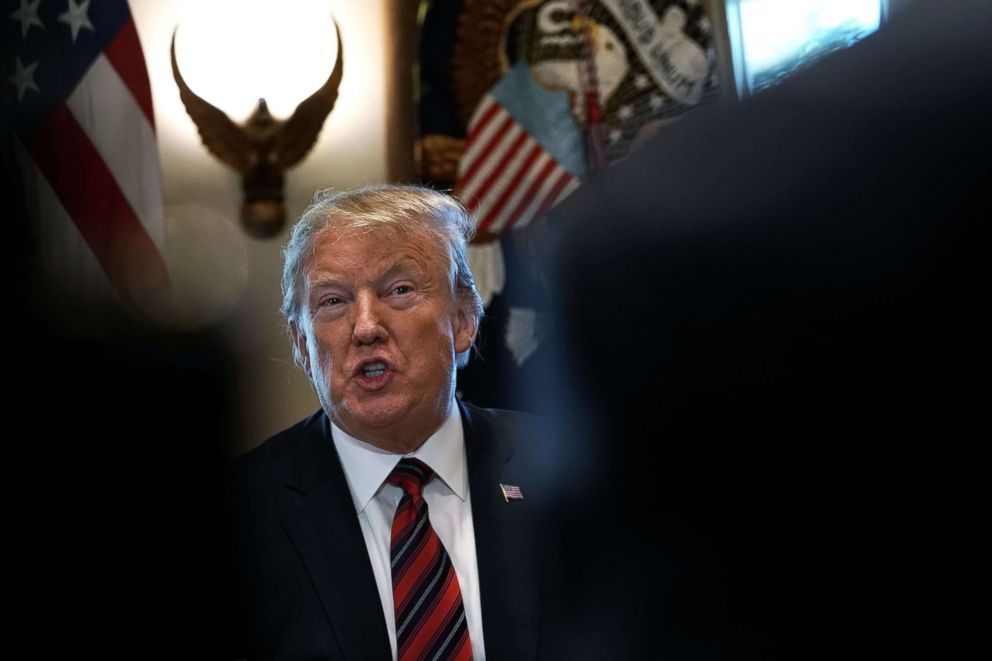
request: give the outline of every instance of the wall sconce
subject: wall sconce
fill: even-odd
[[[174,31],[171,46],[171,59],[173,74],[186,110],[196,125],[203,143],[214,156],[241,174],[244,193],[241,217],[245,230],[257,238],[268,238],[279,234],[285,224],[284,191],[284,171],[301,161],[312,148],[327,116],[334,107],[343,73],[343,49],[339,30],[336,21],[334,25],[337,38],[337,52],[335,64],[328,78],[318,90],[299,104],[287,120],[279,120],[272,115],[264,98],[260,99],[255,109],[245,122],[238,124],[221,110],[194,93],[181,75],[176,57]]]

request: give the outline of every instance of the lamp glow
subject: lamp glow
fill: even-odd
[[[183,18],[176,36],[176,54],[185,78],[194,91],[236,119],[244,119],[249,116],[260,98],[265,98],[273,115],[280,118],[289,117],[298,103],[322,86],[332,68],[337,47],[333,22],[326,0],[214,0],[193,5]]]

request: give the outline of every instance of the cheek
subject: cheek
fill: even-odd
[[[434,360],[440,359],[449,360],[451,355],[454,351],[454,328],[450,319],[445,318],[437,320],[436,325],[430,328],[431,334],[429,338],[425,338],[424,346],[430,346],[435,356]]]
[[[339,365],[341,361],[335,359],[336,351],[332,343],[330,338],[317,338],[311,343],[310,350],[311,361],[313,364],[313,368],[319,378],[324,381],[329,381],[341,377],[335,373],[335,368]]]

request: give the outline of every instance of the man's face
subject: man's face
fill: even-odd
[[[332,230],[318,237],[304,273],[304,298],[300,323],[291,326],[304,369],[312,381],[323,408],[338,426],[357,438],[394,452],[411,452],[439,427],[450,410],[454,389],[454,355],[469,349],[474,338],[475,323],[459,313],[452,299],[444,255],[427,238],[379,228],[375,230]]]

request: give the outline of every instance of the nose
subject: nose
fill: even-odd
[[[385,341],[388,336],[381,317],[379,308],[380,302],[373,292],[363,291],[358,294],[352,307],[353,317],[352,321],[353,327],[353,341],[357,344],[362,345]]]

